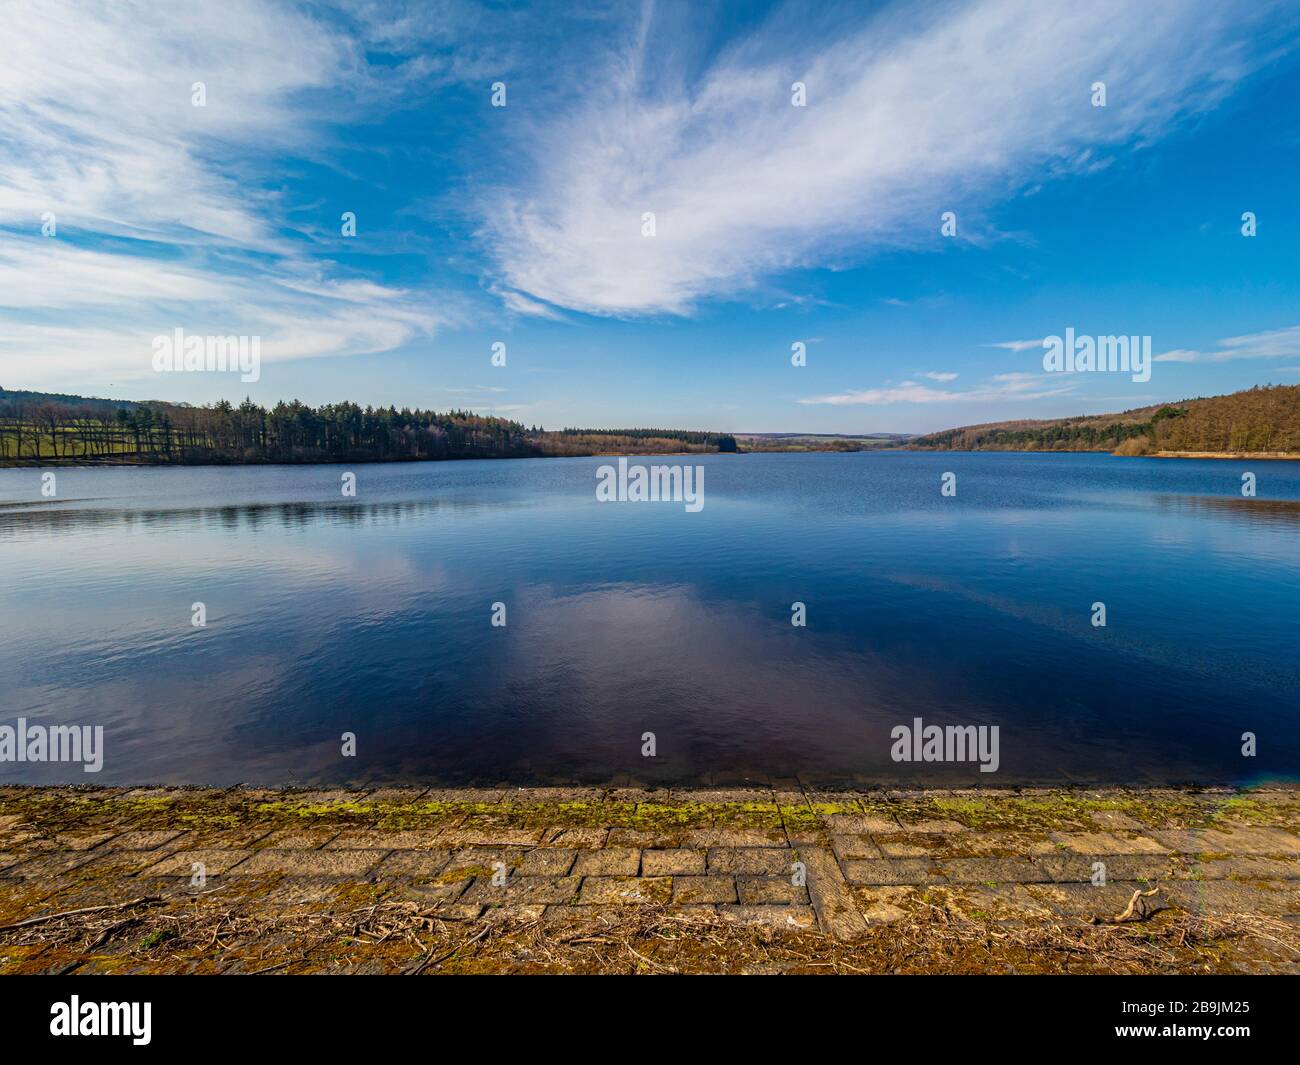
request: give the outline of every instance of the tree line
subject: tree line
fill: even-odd
[[[571,454],[596,454],[606,451],[735,450],[734,438],[706,432],[667,430],[563,430],[555,433],[507,419],[458,410],[440,412],[418,409],[377,408],[345,402],[314,407],[295,400],[267,408],[246,399],[236,407],[226,400],[206,406],[148,402],[88,400],[83,397],[0,391],[0,461],[70,461],[114,463],[135,462],[194,464],[228,463],[421,460],[520,457]]]
[[[737,448],[735,438],[730,434],[719,434],[714,432],[648,428],[628,429],[587,429],[566,427],[558,431],[561,436],[600,437],[615,437],[628,440],[662,439],[679,441],[685,444],[702,446],[712,450],[733,451]]]

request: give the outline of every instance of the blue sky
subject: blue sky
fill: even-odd
[[[87,4],[19,1],[0,41],[0,386],[195,402],[254,397],[468,408],[550,427],[655,425],[740,431],[907,432],[985,421],[1106,411],[1269,383],[1300,383],[1300,135],[1296,5],[1219,1],[1148,4],[991,0],[935,4],[378,3]],[[1122,374],[1045,374],[1040,339],[1070,329],[1089,335],[1150,335],[1157,360],[1146,383]],[[179,328],[191,334],[260,336],[264,365],[255,384],[230,374],[153,372],[151,339]],[[807,366],[790,365],[793,342],[807,344]],[[957,235],[940,234],[942,212],[956,212]],[[340,234],[342,212],[356,213],[356,236]],[[506,366],[490,365],[493,343],[506,344]],[[791,106],[793,82],[806,86],[806,107]],[[1257,216],[1257,236],[1241,235],[1245,211]],[[506,85],[506,107],[491,106],[496,82]],[[1106,107],[1092,106],[1096,81],[1106,84]]]

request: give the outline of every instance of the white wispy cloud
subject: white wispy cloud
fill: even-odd
[[[1018,353],[1027,350],[1042,348],[1044,340],[1040,339],[1015,340],[987,343],[979,346],[1003,349]]]
[[[959,374],[955,372],[926,372],[921,376],[943,383],[950,382],[958,378]]]
[[[561,320],[562,316],[551,306],[529,298],[518,292],[492,285],[491,291],[500,298],[505,307],[510,311],[523,316],[542,318],[552,320]]]
[[[986,383],[964,390],[945,389],[908,381],[892,387],[858,390],[801,399],[799,404],[840,406],[857,405],[934,404],[1001,401],[1030,401],[1072,394],[1075,390],[1074,382],[1049,383],[1046,375],[1026,373],[1006,373],[992,376]]]
[[[108,4],[47,0],[4,6],[0,51],[0,340],[8,387],[117,381],[150,375],[150,338],[180,326],[192,332],[261,335],[263,361],[388,351],[436,327],[446,315],[406,292],[342,274],[296,239],[264,164],[270,156],[312,151],[333,93],[362,78],[364,63],[350,37],[294,7],[256,0],[228,0],[219,5],[162,4],[123,0]],[[57,220],[55,236],[39,236],[47,212]],[[203,82],[207,106],[192,105],[195,82]]]
[[[827,38],[799,39],[799,19],[786,17],[722,52],[701,74],[674,75],[688,66],[648,17],[624,52],[603,65],[595,55],[584,70],[578,104],[531,125],[519,146],[518,177],[481,198],[482,233],[506,288],[556,306],[602,315],[686,314],[703,298],[735,296],[787,268],[831,264],[876,248],[939,245],[939,212],[1001,197],[1030,182],[1105,166],[1109,153],[1158,137],[1178,117],[1216,104],[1252,67],[1246,39],[1268,12],[1243,1],[1201,0],[1155,5],[1113,0],[1071,6],[1028,0],[971,0],[922,8],[903,4]],[[1089,106],[1090,85],[1099,79],[1109,85],[1107,108]],[[791,107],[790,86],[796,79],[807,84],[808,107]],[[656,236],[641,236],[643,213],[655,213]],[[958,228],[968,240],[979,226]]]
[[[243,157],[250,141],[274,138],[279,146],[301,145],[308,135],[293,95],[330,84],[351,62],[347,43],[291,9],[252,0],[232,0],[219,6],[159,4],[127,0],[105,5],[63,0],[42,3],[6,5],[6,32],[0,39],[0,133],[8,145],[0,160],[0,221],[31,224],[35,209],[58,212],[65,225],[148,240],[224,242],[243,247],[275,248],[278,241],[262,210],[270,198],[243,188],[238,168],[215,165],[224,154],[227,164]],[[206,107],[193,107],[191,86],[202,81],[207,91]]]
[[[1300,325],[1221,339],[1214,350],[1176,349],[1156,355],[1153,361],[1192,363],[1215,363],[1247,359],[1263,359],[1286,358],[1300,356]]]

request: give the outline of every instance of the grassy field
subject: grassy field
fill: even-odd
[[[116,438],[97,435],[89,440],[82,431],[72,427],[59,427],[55,432],[39,431],[33,426],[27,425],[20,431],[10,428],[0,429],[0,460],[27,461],[35,462],[44,459],[105,459],[119,455],[138,454],[136,440],[128,435]],[[142,435],[139,450],[147,454],[162,451],[163,441],[160,434]]]

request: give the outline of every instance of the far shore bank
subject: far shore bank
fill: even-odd
[[[1225,460],[1296,461],[1300,461],[1300,453],[1272,452],[1200,452],[1158,451],[1146,457],[1163,458],[1191,458]]]
[[[896,447],[881,447],[853,451],[842,449],[815,450],[804,448],[787,450],[767,449],[759,451],[738,450],[734,452],[696,451],[639,453],[619,452],[597,452],[581,455],[476,456],[448,458],[370,457],[351,459],[327,458],[290,461],[218,462],[170,462],[120,461],[86,462],[84,458],[0,460],[0,469],[98,469],[102,468],[179,469],[256,467],[376,465],[473,461],[624,458],[650,461],[669,458],[690,459],[708,455],[734,456],[738,455],[813,454],[841,455],[846,454],[906,453],[927,454],[998,454],[1043,455],[1094,454],[1125,458],[1195,459],[1249,461],[1300,461],[1300,453],[1276,452],[1224,452],[1157,451],[1139,455],[1126,455],[1102,449],[1027,449],[983,448],[970,450]]]
[[[468,461],[481,462],[520,460],[613,458],[623,457],[631,459],[688,458],[703,455],[734,455],[742,452],[695,451],[636,453],[610,451],[573,455],[516,455],[460,456],[440,458],[407,457],[309,458],[289,461],[277,460],[198,462],[97,461],[88,462],[80,457],[53,460],[49,459],[0,460],[0,469],[58,468],[63,469],[128,468],[147,468],[151,469],[325,466],[419,464]]]

